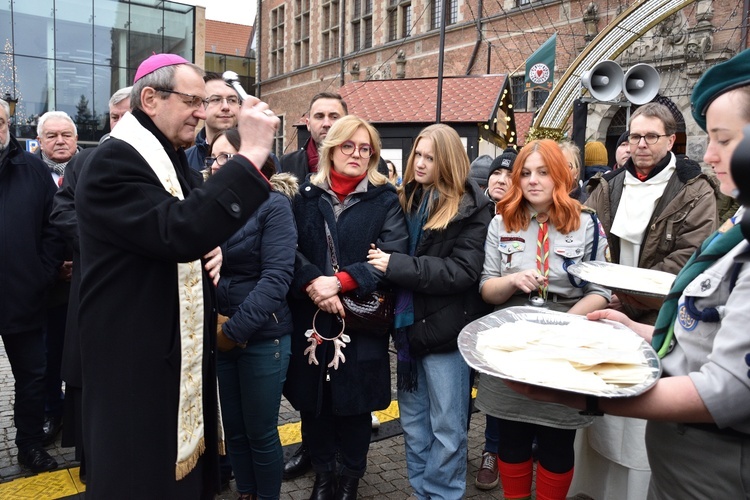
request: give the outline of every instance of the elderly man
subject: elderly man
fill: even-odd
[[[43,434],[45,391],[44,377],[46,364],[44,337],[45,312],[47,292],[57,276],[63,258],[64,244],[58,233],[48,222],[56,187],[43,162],[36,156],[26,152],[11,134],[8,127],[9,107],[7,102],[0,99],[0,227],[0,259],[0,332],[15,380],[15,403],[13,409],[19,464],[36,473],[55,469],[58,463],[43,449]]]
[[[330,92],[322,92],[313,96],[306,114],[305,121],[307,129],[310,133],[310,137],[301,149],[284,155],[280,158],[280,171],[294,174],[302,183],[308,174],[318,172],[318,149],[335,121],[348,114],[347,104],[339,94]],[[385,176],[389,175],[387,165],[381,156],[378,166],[378,171]]]
[[[63,425],[63,399],[61,371],[61,364],[64,346],[65,329],[72,268],[72,251],[69,247],[55,284],[50,293],[47,311],[46,343],[47,355],[47,370],[45,376],[46,395],[45,402],[44,445],[52,444]],[[76,125],[67,113],[60,111],[49,111],[40,117],[37,126],[37,137],[40,147],[36,152],[48,167],[53,180],[58,186],[62,184],[65,168],[68,163],[79,150]]]
[[[209,73],[204,77],[205,85],[205,92],[208,96],[208,105],[205,111],[206,116],[204,128],[199,132],[195,139],[195,145],[186,150],[189,165],[195,170],[202,170],[211,165],[205,165],[205,160],[210,146],[213,142],[214,137],[221,131],[237,126],[237,121],[240,109],[240,99],[236,91],[224,81],[221,75],[214,73]]]
[[[202,186],[188,165],[182,147],[191,141],[208,103],[202,69],[173,54],[155,54],[144,61],[137,70],[131,96],[132,112],[121,118],[110,139],[99,145],[82,167],[75,194],[80,243],[82,273],[79,316],[82,367],[84,448],[88,463],[87,494],[95,498],[212,498],[218,486],[217,459],[220,447],[215,356],[217,337],[213,284],[219,278],[220,255],[211,251],[235,232],[268,196],[269,186],[256,167],[265,162],[279,121],[262,101],[250,97],[239,110],[240,151]],[[218,329],[222,343],[232,342]]]
[[[60,186],[65,166],[70,159],[79,151],[77,129],[75,124],[67,113],[60,111],[49,111],[39,118],[37,126],[37,139],[40,146],[37,152],[50,169],[54,181]]]

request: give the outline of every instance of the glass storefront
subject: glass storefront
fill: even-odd
[[[135,2],[107,0],[0,0],[0,97],[9,94],[17,99],[14,134],[21,138],[35,138],[37,117],[50,110],[66,111],[77,124],[80,142],[95,142],[109,130],[108,103],[111,94],[120,88],[130,85],[138,64],[153,53],[167,52],[178,54],[189,60],[194,60],[195,32],[195,7],[167,1]]]
[[[244,89],[251,95],[255,95],[255,81],[256,69],[255,71],[256,59],[254,53],[250,54],[251,58],[212,53],[207,52],[205,56],[205,71],[221,74],[225,71],[230,70],[236,72]]]

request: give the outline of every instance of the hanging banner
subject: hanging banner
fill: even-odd
[[[541,89],[551,91],[553,87],[556,44],[556,32],[527,59],[525,67],[525,91],[536,89]]]

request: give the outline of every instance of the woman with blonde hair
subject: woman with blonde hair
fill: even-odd
[[[569,196],[571,178],[568,163],[556,142],[547,139],[534,141],[525,145],[515,162],[511,186],[507,194],[497,205],[497,214],[490,224],[485,249],[485,258],[480,287],[483,300],[500,308],[526,304],[532,294],[538,294],[549,309],[578,314],[584,314],[607,306],[611,293],[602,287],[587,283],[578,283],[566,272],[567,266],[583,261],[604,260],[606,240],[595,215]],[[573,445],[576,429],[589,425],[593,418],[561,406],[529,401],[508,389],[499,378],[482,376],[479,383],[477,407],[500,420],[500,437],[498,449],[498,467],[505,498],[516,499],[530,498],[533,472],[532,442],[537,439],[539,460],[536,483],[537,498],[564,500],[573,475]]]
[[[465,492],[469,388],[469,369],[457,349],[457,335],[467,323],[489,312],[477,291],[484,255],[484,243],[488,224],[494,211],[490,201],[469,178],[469,160],[458,134],[447,125],[437,124],[425,128],[416,139],[405,169],[399,199],[406,215],[409,234],[409,254],[393,254],[382,248],[370,250],[369,260],[391,283],[400,288],[397,304],[394,340],[397,350],[397,379],[399,408],[404,436],[409,480],[418,498],[462,498]]]
[[[383,285],[383,274],[366,261],[371,244],[394,252],[406,252],[408,238],[403,213],[394,187],[377,169],[380,150],[379,134],[369,123],[358,117],[349,115],[336,121],[321,144],[318,172],[302,185],[293,205],[298,231],[296,264],[289,299],[293,317],[292,352],[284,394],[302,416],[302,430],[316,477],[310,500],[352,500],[356,498],[359,479],[365,474],[371,430],[371,411],[386,409],[391,402],[388,335],[360,331],[348,325],[340,294],[350,292],[364,298]]]

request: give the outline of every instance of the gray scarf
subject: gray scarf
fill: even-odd
[[[42,151],[41,155],[43,160],[50,170],[52,172],[57,174],[61,177],[63,177],[65,168],[69,160],[65,162],[59,163],[53,160],[46,156],[46,154]]]

